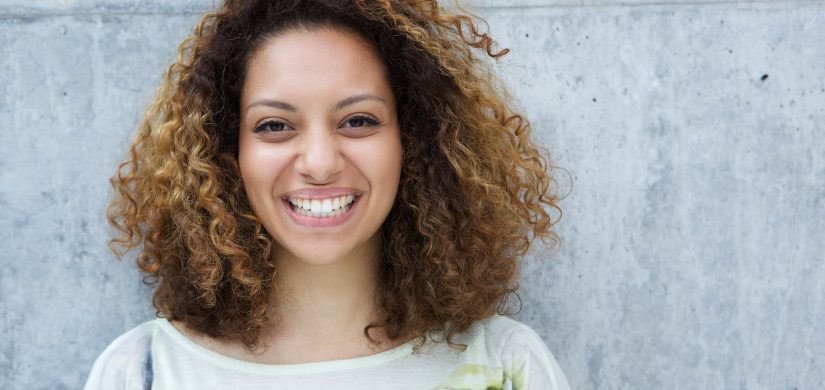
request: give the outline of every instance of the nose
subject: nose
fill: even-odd
[[[327,184],[335,181],[343,169],[343,159],[335,138],[329,131],[324,130],[322,131],[308,131],[303,139],[301,143],[299,156],[296,158],[295,168],[305,181],[312,184]]]

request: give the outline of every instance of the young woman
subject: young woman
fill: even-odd
[[[227,0],[219,11],[206,15],[182,45],[113,183],[118,195],[109,208],[110,222],[124,234],[111,242],[118,255],[141,245],[137,264],[156,286],[153,302],[160,316],[120,336],[96,359],[86,389],[284,389],[568,389],[566,381],[551,353],[532,329],[505,316],[508,296],[515,293],[518,261],[535,237],[554,238],[549,210],[558,210],[543,152],[531,141],[528,123],[512,111],[495,77],[478,61],[476,48],[493,57],[502,56],[468,16],[446,13],[435,1]]]

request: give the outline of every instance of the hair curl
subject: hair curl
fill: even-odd
[[[255,350],[270,307],[276,263],[271,259],[272,240],[248,205],[238,166],[239,96],[248,58],[263,41],[291,28],[340,28],[354,31],[373,45],[387,66],[396,100],[404,154],[401,181],[396,201],[382,228],[384,233],[378,292],[385,319],[368,325],[363,332],[374,344],[369,329],[382,326],[390,339],[407,339],[440,330],[451,347],[455,333],[466,330],[473,322],[507,310],[508,297],[517,289],[518,258],[526,253],[536,236],[557,241],[552,214],[562,217],[545,150],[532,141],[529,121],[512,110],[509,96],[492,70],[476,56],[476,49],[493,58],[504,56],[509,50],[494,51],[491,37],[480,31],[472,15],[448,13],[433,0],[226,0],[219,11],[206,14],[182,44],[143,120],[127,156],[111,180],[116,193],[106,212],[110,223],[121,233],[110,241],[110,247],[118,257],[143,244],[136,263],[155,287],[153,303],[159,313],[211,337],[237,340]]]

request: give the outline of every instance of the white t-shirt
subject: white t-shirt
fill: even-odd
[[[205,348],[178,331],[167,319],[159,318],[142,324],[115,339],[95,361],[84,390],[152,389],[156,390],[221,389],[464,389],[569,390],[569,386],[558,364],[539,336],[528,326],[503,316],[497,315],[476,323],[467,331],[457,336],[454,341],[468,345],[462,353],[442,343],[427,342],[418,354],[413,354],[413,347],[419,338],[377,354],[354,358],[310,363],[277,365],[253,363],[228,357]]]

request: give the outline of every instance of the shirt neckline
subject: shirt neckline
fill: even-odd
[[[157,318],[155,321],[165,334],[171,338],[173,342],[202,358],[216,365],[235,370],[258,374],[282,375],[287,374],[293,375],[312,374],[370,367],[387,363],[411,354],[418,338],[414,339],[385,351],[370,355],[352,358],[330,360],[315,362],[291,364],[270,364],[250,362],[227,356],[211,350],[197,343],[176,329],[167,318]]]

